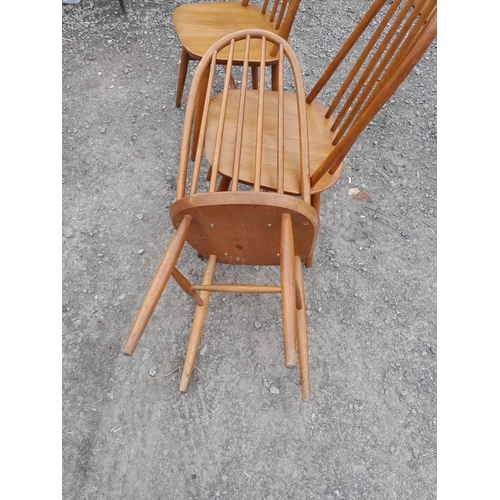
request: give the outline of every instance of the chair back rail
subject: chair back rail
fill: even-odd
[[[356,44],[367,38],[362,49],[336,94],[325,114],[325,118],[335,117],[332,126],[334,149],[311,177],[311,188],[328,172],[331,176],[339,166],[347,153],[370,120],[366,121],[367,112],[376,108],[380,109],[400,85],[393,87],[394,75],[409,74],[417,62],[410,54],[420,53],[421,58],[437,35],[437,0],[375,0],[306,98],[310,104],[318,95]],[[387,94],[387,88],[393,89]]]
[[[435,0],[414,1],[415,9],[419,9],[416,21],[408,31],[405,39],[400,41],[395,55],[387,56],[392,58],[384,68],[386,72],[377,71],[373,74],[371,80],[367,82],[365,91],[360,93],[361,97],[360,102],[353,105],[346,115],[346,125],[337,126],[338,132],[334,140],[335,148],[311,177],[311,186],[313,186],[328,172],[332,173],[340,164],[361,133],[398,88],[428,49],[437,36],[437,10]]]
[[[274,0],[271,5],[270,16],[270,21],[274,23],[274,27],[279,35],[287,41],[301,0]],[[264,0],[261,11],[264,16],[268,11],[270,1],[268,0]],[[270,55],[273,57],[277,55],[277,49],[276,47],[272,49]],[[242,6],[246,7],[249,3],[249,0],[242,0]]]

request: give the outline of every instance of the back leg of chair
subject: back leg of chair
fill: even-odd
[[[233,75],[231,73],[230,78],[230,88],[235,89],[237,89],[238,88],[235,80],[234,79]],[[223,65],[223,68],[226,73],[227,71],[227,65]]]
[[[259,83],[259,70],[258,66],[253,65],[251,68],[252,85],[252,89],[258,89]]]
[[[282,214],[281,219],[280,263],[281,290],[284,346],[285,362],[285,367],[292,367],[296,366],[296,297],[294,259],[294,247],[292,221],[290,214]]]
[[[201,291],[200,295],[203,302],[203,306],[196,306],[195,312],[190,335],[183,368],[180,385],[179,392],[187,392],[198,348],[209,302],[210,291]],[[216,255],[210,255],[207,264],[202,284],[205,285],[212,285],[216,262]]]
[[[231,183],[231,178],[225,176],[221,176],[221,179],[218,186],[217,191],[221,192],[226,191],[228,191],[230,183]]]
[[[301,308],[296,310],[297,318],[297,336],[300,376],[302,395],[303,401],[310,401],[310,374],[309,361],[308,342],[307,323],[305,295],[301,261],[299,256],[295,256],[295,278],[299,290],[301,301]]]
[[[319,215],[321,198],[321,193],[316,193],[311,195],[311,204],[313,207],[318,213]],[[306,260],[305,264],[306,268],[311,268],[313,264],[313,254],[311,254],[309,258]]]
[[[275,64],[271,66],[271,88],[273,91],[277,91],[279,82],[278,81],[278,68],[279,68],[278,64]]]
[[[188,68],[188,64],[190,59],[190,55],[184,47],[182,47],[178,78],[178,82],[177,89],[175,106],[180,107],[184,87]]]
[[[165,253],[153,279],[124,346],[121,353],[130,357],[134,352],[139,341],[142,336],[152,314],[167,283],[174,269],[187,237],[193,218],[191,215],[187,215],[183,219]]]

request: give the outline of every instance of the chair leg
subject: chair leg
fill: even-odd
[[[278,90],[279,82],[279,73],[278,68],[279,70],[278,64],[273,64],[271,67],[271,87],[273,91],[277,91]]]
[[[189,215],[184,217],[165,253],[153,279],[127,339],[121,352],[127,356],[132,356],[164,289],[179,257],[187,237],[193,218]]]
[[[281,219],[280,261],[280,268],[282,307],[283,329],[285,364],[286,367],[292,367],[296,366],[296,295],[295,282],[294,259],[294,247],[292,223],[290,214],[282,214]]]
[[[194,118],[194,126],[192,136],[191,156],[191,160],[194,161],[195,159],[199,136],[200,132],[204,106],[208,84],[209,76],[209,70],[207,69],[204,73],[200,82],[199,87],[198,94],[196,102]]]
[[[121,10],[124,15],[126,15],[127,14],[124,2],[123,0],[119,0]]]
[[[320,193],[316,193],[311,196],[311,204],[315,210],[319,213],[320,209],[321,195]],[[305,264],[306,268],[311,268],[313,264],[313,252],[306,261]]]
[[[209,301],[210,291],[201,291],[200,295],[203,301],[203,306],[197,306],[195,312],[191,331],[189,339],[179,388],[180,392],[186,392],[188,388],[201,336]],[[205,285],[212,285],[216,262],[216,255],[210,255],[207,264],[202,284]]]
[[[223,176],[222,176],[217,189],[218,192],[227,191],[231,182],[231,180],[229,177]]]
[[[236,89],[238,88],[233,76],[232,77],[232,73],[230,76],[230,86],[232,89]],[[225,72],[226,74],[228,70],[227,65],[223,65],[223,68]]]
[[[301,296],[302,308],[296,310],[297,316],[297,330],[298,350],[300,377],[303,401],[310,401],[310,375],[309,360],[308,343],[307,322],[305,296],[301,262],[299,256],[295,256],[295,277],[299,290]]]
[[[178,84],[177,89],[175,106],[180,107],[184,87],[188,68],[188,64],[190,59],[190,55],[184,47],[182,47],[178,78]]]
[[[253,66],[251,67],[252,83],[252,89],[258,89],[259,80],[258,76],[259,74],[259,70],[258,66]]]

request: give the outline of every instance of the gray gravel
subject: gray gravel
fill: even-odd
[[[63,287],[62,311],[63,323],[63,499],[90,499],[394,499],[436,499],[437,422],[436,387],[436,42],[358,141],[347,157],[342,179],[324,195],[314,268],[304,270],[310,343],[312,402],[301,402],[298,370],[283,367],[279,297],[213,295],[195,368],[188,393],[180,395],[178,386],[194,305],[173,282],[169,283],[133,358],[119,354],[152,277],[173,232],[167,211],[173,202],[185,98],[181,109],[174,106],[180,46],[172,22],[172,11],[185,1],[125,0],[129,15],[121,15],[118,0],[86,1],[62,7]],[[368,0],[303,0],[290,39],[303,69],[306,86],[309,90],[369,4]],[[222,281],[279,283],[277,270],[260,266],[216,271]],[[204,268],[193,250],[185,249],[178,266],[190,281],[200,281]],[[370,197],[370,202],[349,198],[350,188],[357,188]],[[334,89],[319,96],[326,104]]]

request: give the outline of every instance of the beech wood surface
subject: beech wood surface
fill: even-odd
[[[282,312],[285,366],[292,367],[296,366],[296,302],[294,248],[294,243],[292,223],[290,214],[282,214],[281,219],[280,260],[281,295],[282,299]]]
[[[299,363],[300,376],[302,395],[303,401],[310,401],[310,378],[309,355],[308,344],[307,321],[305,299],[305,294],[302,270],[300,259],[296,255],[295,260],[295,277],[301,298],[302,303],[302,307],[297,309],[297,339]]]
[[[210,293],[209,291],[201,291],[201,298],[203,302],[203,306],[197,306],[195,310],[193,322],[187,348],[180,384],[180,392],[186,392],[188,388],[201,336],[203,326],[208,308]],[[202,284],[209,285],[212,283],[214,275],[216,263],[216,256],[209,256]]]
[[[243,0],[242,2],[196,2],[177,7],[173,14],[173,23],[183,47],[182,48],[175,105],[179,107],[181,102],[188,66],[189,60],[199,60],[203,57],[213,44],[229,34],[243,30],[256,29],[264,30],[278,35],[284,39],[288,39],[299,5],[301,0],[280,0],[264,1],[262,8]],[[259,42],[252,39],[248,60],[252,70],[253,89],[257,87],[257,75],[255,65],[260,63],[260,49]],[[277,46],[269,43],[266,47],[265,54],[265,65],[273,65],[278,59]],[[238,42],[235,49],[234,58],[234,65],[241,65],[244,58],[244,42]],[[229,49],[225,48],[218,53],[217,64],[226,64]],[[230,75],[232,88],[236,88],[234,80]]]
[[[238,265],[280,265],[281,215],[290,214],[292,222],[295,252],[304,263],[314,249],[319,227],[319,216],[315,209],[298,198],[290,196],[268,193],[240,192],[225,192],[205,193],[186,197],[174,203],[170,210],[170,218],[176,228],[187,214],[194,218],[187,236],[187,241],[204,257],[215,254],[219,263]]]
[[[278,131],[278,92],[262,92],[263,98],[261,98],[262,128],[257,127],[261,122],[259,111],[259,91],[249,89],[246,93],[246,101],[241,159],[239,174],[239,182],[272,190],[278,190],[276,174],[276,160],[278,153],[277,139]],[[284,120],[286,124],[284,128],[284,191],[289,194],[301,194],[300,176],[300,156],[296,94],[284,93]],[[330,130],[334,120],[325,118],[327,108],[317,101],[306,106],[309,147],[310,175],[315,172],[334,149],[333,143],[334,133]],[[228,90],[227,108],[224,124],[224,133],[220,157],[219,172],[231,179],[236,135],[240,90]],[[210,103],[205,142],[205,154],[210,165],[214,160],[214,149],[219,122],[214,119],[220,116],[222,101],[222,94],[218,94]],[[323,191],[333,185],[341,175],[343,164],[331,175],[325,175],[312,190],[313,194]],[[257,175],[253,172],[256,162],[259,168]],[[262,153],[259,152],[262,141]],[[259,133],[262,129],[263,138]]]
[[[139,341],[143,333],[173,270],[186,240],[186,237],[193,219],[189,214],[178,223],[177,230],[162,259],[148,290],[122,351],[124,355],[131,356],[134,352]]]
[[[432,19],[437,16],[437,0],[375,0],[314,86],[306,99],[311,178],[309,183],[312,194],[317,194],[333,185],[339,179],[343,166],[343,160],[359,135],[369,122],[364,116],[368,109],[380,109],[387,101],[397,87],[386,93],[385,87],[395,73],[408,74],[416,62],[409,59],[408,55],[412,47],[432,31]],[[263,96],[263,109],[256,107],[258,102],[262,108],[262,100],[258,99],[257,89],[246,92],[245,136],[243,142],[238,182],[281,192],[281,176],[276,174],[275,162],[280,160],[282,146],[278,132],[283,130],[278,123],[281,99],[279,79],[279,63],[272,66],[273,76],[273,92],[266,90]],[[235,88],[225,97],[224,149],[219,154],[221,159],[218,168],[221,175],[229,178],[233,177],[230,166],[236,127],[235,122],[238,106],[235,101],[243,95]],[[300,194],[295,139],[297,132],[290,127],[285,128],[284,191],[290,194]],[[351,67],[328,108],[320,104],[316,98],[345,60]],[[209,163],[213,156],[215,131],[220,134],[220,124],[215,124],[214,117],[220,117],[221,96],[216,96],[211,103],[206,134],[205,149]],[[293,117],[296,104],[292,93],[285,93],[285,122],[295,123]],[[259,137],[261,112],[263,116],[263,138]],[[436,35],[435,30],[430,35],[431,42]],[[365,39],[360,46],[359,42],[363,34]]]

